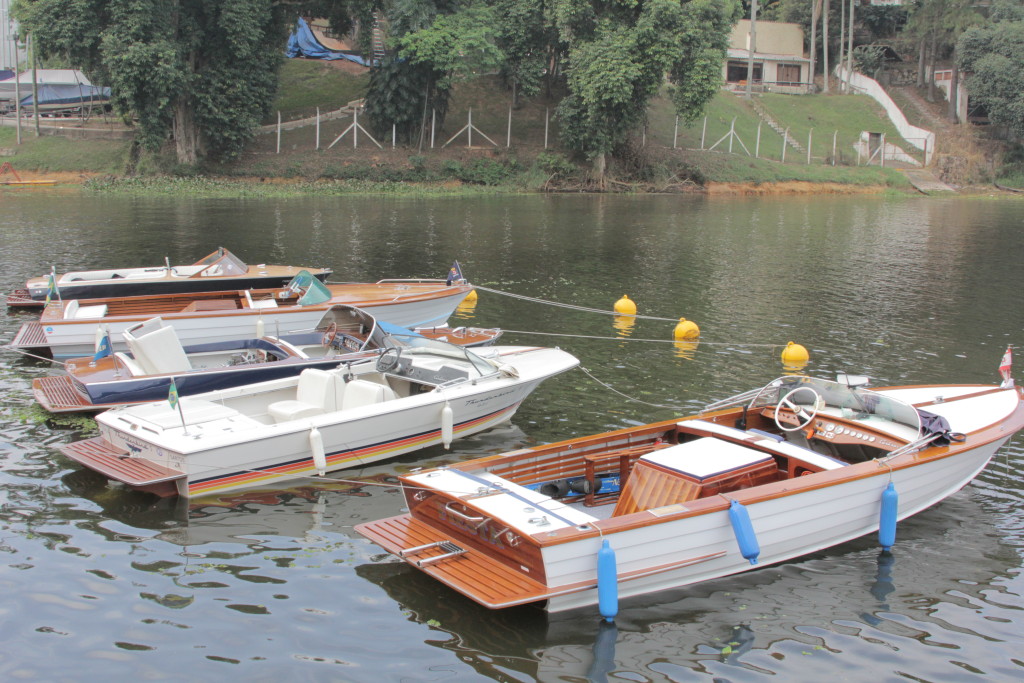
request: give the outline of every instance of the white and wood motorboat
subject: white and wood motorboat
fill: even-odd
[[[551,612],[598,604],[605,619],[613,618],[619,597],[636,596],[734,574],[816,552],[875,531],[886,550],[894,541],[897,521],[928,508],[961,489],[982,470],[999,447],[1024,426],[1023,394],[1008,381],[1002,386],[960,385],[907,386],[869,389],[851,384],[789,375],[740,396],[715,404],[699,415],[579,438],[402,476],[400,480],[409,513],[356,526],[357,531],[416,568],[490,609],[540,602]]]
[[[542,381],[577,366],[578,359],[559,349],[499,345],[472,350],[435,339],[395,333],[382,340],[382,349],[374,358],[347,362],[336,370],[305,369],[299,376],[154,403],[112,409],[96,416],[101,436],[63,446],[61,450],[74,461],[134,488],[162,495],[199,496],[294,479],[362,465],[483,431],[509,421],[528,394]]]
[[[129,351],[81,357],[64,362],[65,373],[33,379],[33,392],[38,403],[48,412],[94,412],[120,406],[156,401],[166,398],[173,380],[180,397],[297,375],[307,368],[334,369],[341,363],[372,356],[389,333],[416,334],[470,347],[492,345],[503,333],[498,328],[440,327],[423,328],[412,331],[379,322],[366,312],[351,306],[335,305],[325,313],[314,330],[275,337],[269,336],[183,346],[174,330],[158,317],[129,328],[122,334]]]
[[[115,351],[127,351],[123,333],[128,328],[157,316],[174,328],[182,344],[222,342],[272,334],[276,336],[313,328],[324,313],[333,305],[346,304],[361,308],[379,320],[408,328],[444,325],[462,300],[473,290],[464,280],[450,281],[437,279],[383,280],[373,283],[324,284],[304,270],[283,288],[78,300],[50,301],[38,321],[24,323],[10,344],[10,348],[36,351],[48,349],[54,358],[72,358],[92,354],[98,337],[108,332]]]
[[[124,268],[72,272],[34,277],[27,280],[25,287],[8,295],[6,302],[9,307],[30,308],[44,308],[48,295],[53,299],[88,299],[165,294],[182,294],[200,292],[282,287],[302,270],[306,270],[322,281],[333,271],[329,268],[262,264],[248,265],[230,251],[221,247],[192,264],[172,266],[167,258],[163,266]]]

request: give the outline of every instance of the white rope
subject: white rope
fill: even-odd
[[[473,287],[480,290],[522,300],[585,312],[596,313],[616,316],[625,315],[617,312],[556,302],[505,292],[480,285],[473,284]],[[634,315],[627,315],[631,318],[672,322],[677,322],[678,318],[668,318],[652,316]]]
[[[635,341],[672,344],[683,343],[697,343],[705,345],[736,346],[746,346],[772,348],[783,348],[786,344],[772,343],[752,343],[718,342],[705,341],[701,339],[657,339],[611,336],[584,335],[576,334],[540,332],[534,331],[510,330],[502,328],[505,334],[520,334],[587,339],[614,341]]]
[[[55,359],[33,354],[23,350],[9,346],[4,346],[5,349],[29,357],[40,360],[46,361],[60,365],[63,367],[67,364]]]
[[[586,368],[579,365],[579,369],[590,378],[605,388],[620,396],[628,400],[654,407],[672,410],[677,410],[675,407],[647,402],[628,395],[614,388],[608,384],[600,380],[596,377]]]

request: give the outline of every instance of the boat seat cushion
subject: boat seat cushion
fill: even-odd
[[[375,404],[394,399],[398,396],[389,386],[359,379],[352,379],[346,386],[342,403],[342,409],[345,410]]]
[[[139,364],[130,356],[122,352],[115,352],[114,355],[117,360],[127,369],[132,377],[136,377],[143,376],[147,374]]]
[[[183,372],[191,370],[192,366],[180,342],[174,329],[170,327],[161,327],[155,330],[135,339],[130,346],[135,358],[148,374],[163,374]]]
[[[338,373],[313,368],[309,368],[301,372],[296,390],[296,398],[272,403],[268,407],[268,412],[275,422],[279,423],[317,415],[338,410],[342,404],[343,396],[347,389]]]
[[[107,308],[106,304],[100,304],[84,306],[80,305],[78,300],[70,300],[67,304],[64,310],[63,319],[88,319],[101,318],[105,316],[107,312]]]

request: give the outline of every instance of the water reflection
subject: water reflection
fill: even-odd
[[[462,441],[450,452],[438,447],[335,476],[346,481],[302,480],[292,486],[195,501],[163,500],[121,489],[65,460],[54,446],[86,435],[87,424],[46,420],[32,404],[31,378],[53,372],[49,364],[8,355],[0,371],[0,586],[5,596],[5,678],[65,679],[80,676],[81,662],[102,660],[107,677],[221,679],[226,665],[239,677],[369,681],[423,678],[537,680],[829,679],[844,669],[868,679],[961,680],[966,670],[986,679],[1017,680],[1023,671],[1009,644],[1020,642],[1024,535],[1024,441],[1016,438],[966,491],[902,524],[893,554],[879,556],[873,537],[786,564],[658,595],[624,601],[614,627],[603,627],[595,609],[548,616],[532,606],[491,613],[385,555],[351,530],[359,522],[400,513],[405,503],[393,480],[398,473],[696,411],[708,402],[762,385],[778,374],[779,353],[759,350],[795,338],[815,351],[803,372],[829,377],[839,371],[870,375],[885,384],[996,381],[995,366],[1007,344],[1020,344],[1024,308],[1016,305],[1023,248],[1016,205],[994,202],[826,198],[762,200],[667,197],[524,197],[471,200],[376,198],[216,201],[3,195],[0,290],[9,291],[31,273],[184,260],[223,244],[248,261],[332,265],[338,281],[441,276],[456,257],[472,281],[524,296],[601,309],[627,290],[651,316],[700,320],[704,348],[673,342],[664,324],[643,320],[609,334],[608,318],[495,295],[455,313],[454,323],[549,333],[610,388],[645,401],[628,401],[578,372],[541,385],[507,426]],[[9,340],[26,317],[0,315],[0,341]],[[539,337],[510,333],[504,343],[535,344]]]

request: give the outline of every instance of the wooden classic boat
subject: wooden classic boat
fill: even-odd
[[[261,264],[250,266],[221,246],[215,251],[190,265],[171,266],[168,258],[163,266],[69,272],[57,275],[46,275],[28,279],[24,288],[11,293],[7,298],[8,307],[44,308],[47,296],[70,300],[165,294],[179,294],[199,292],[281,287],[305,269],[322,281],[333,271],[329,268],[317,268]],[[51,276],[56,290],[51,289]]]
[[[577,366],[578,359],[558,349],[496,345],[474,351],[435,339],[394,333],[381,340],[382,348],[374,358],[349,362],[334,370],[306,369],[298,376],[172,400],[113,409],[97,415],[100,436],[61,447],[70,459],[131,487],[163,495],[194,496],[219,493],[357,466],[470,435],[509,421],[527,395],[542,381]]]
[[[13,349],[48,349],[54,358],[72,358],[92,354],[101,332],[109,332],[114,351],[128,350],[122,334],[128,328],[157,316],[174,328],[182,344],[229,341],[272,333],[276,336],[313,328],[324,313],[333,305],[346,304],[360,307],[379,320],[409,328],[443,325],[473,288],[463,280],[448,282],[439,279],[409,280],[383,280],[373,283],[324,284],[304,270],[283,288],[82,300],[50,301],[37,322],[24,323],[10,344]]]
[[[603,616],[614,617],[618,596],[635,596],[733,574],[822,550],[877,530],[884,549],[893,544],[897,521],[930,507],[967,485],[986,465],[998,448],[1024,426],[1024,401],[1010,380],[1000,387],[973,385],[904,386],[869,390],[851,383],[790,376],[712,406],[699,415],[565,441],[401,476],[408,514],[358,525],[355,530],[418,569],[485,606],[495,608],[543,601],[552,612],[600,603]]]
[[[179,397],[299,375],[306,368],[334,369],[344,362],[372,356],[389,333],[416,334],[468,347],[491,345],[502,335],[501,329],[431,327],[413,331],[378,322],[366,312],[351,306],[337,305],[327,311],[312,332],[182,346],[174,330],[158,317],[129,328],[122,334],[129,350],[99,357],[87,356],[70,360],[63,365],[67,373],[33,379],[33,392],[38,403],[49,412],[93,412],[119,406],[162,400],[167,397],[173,380]]]

